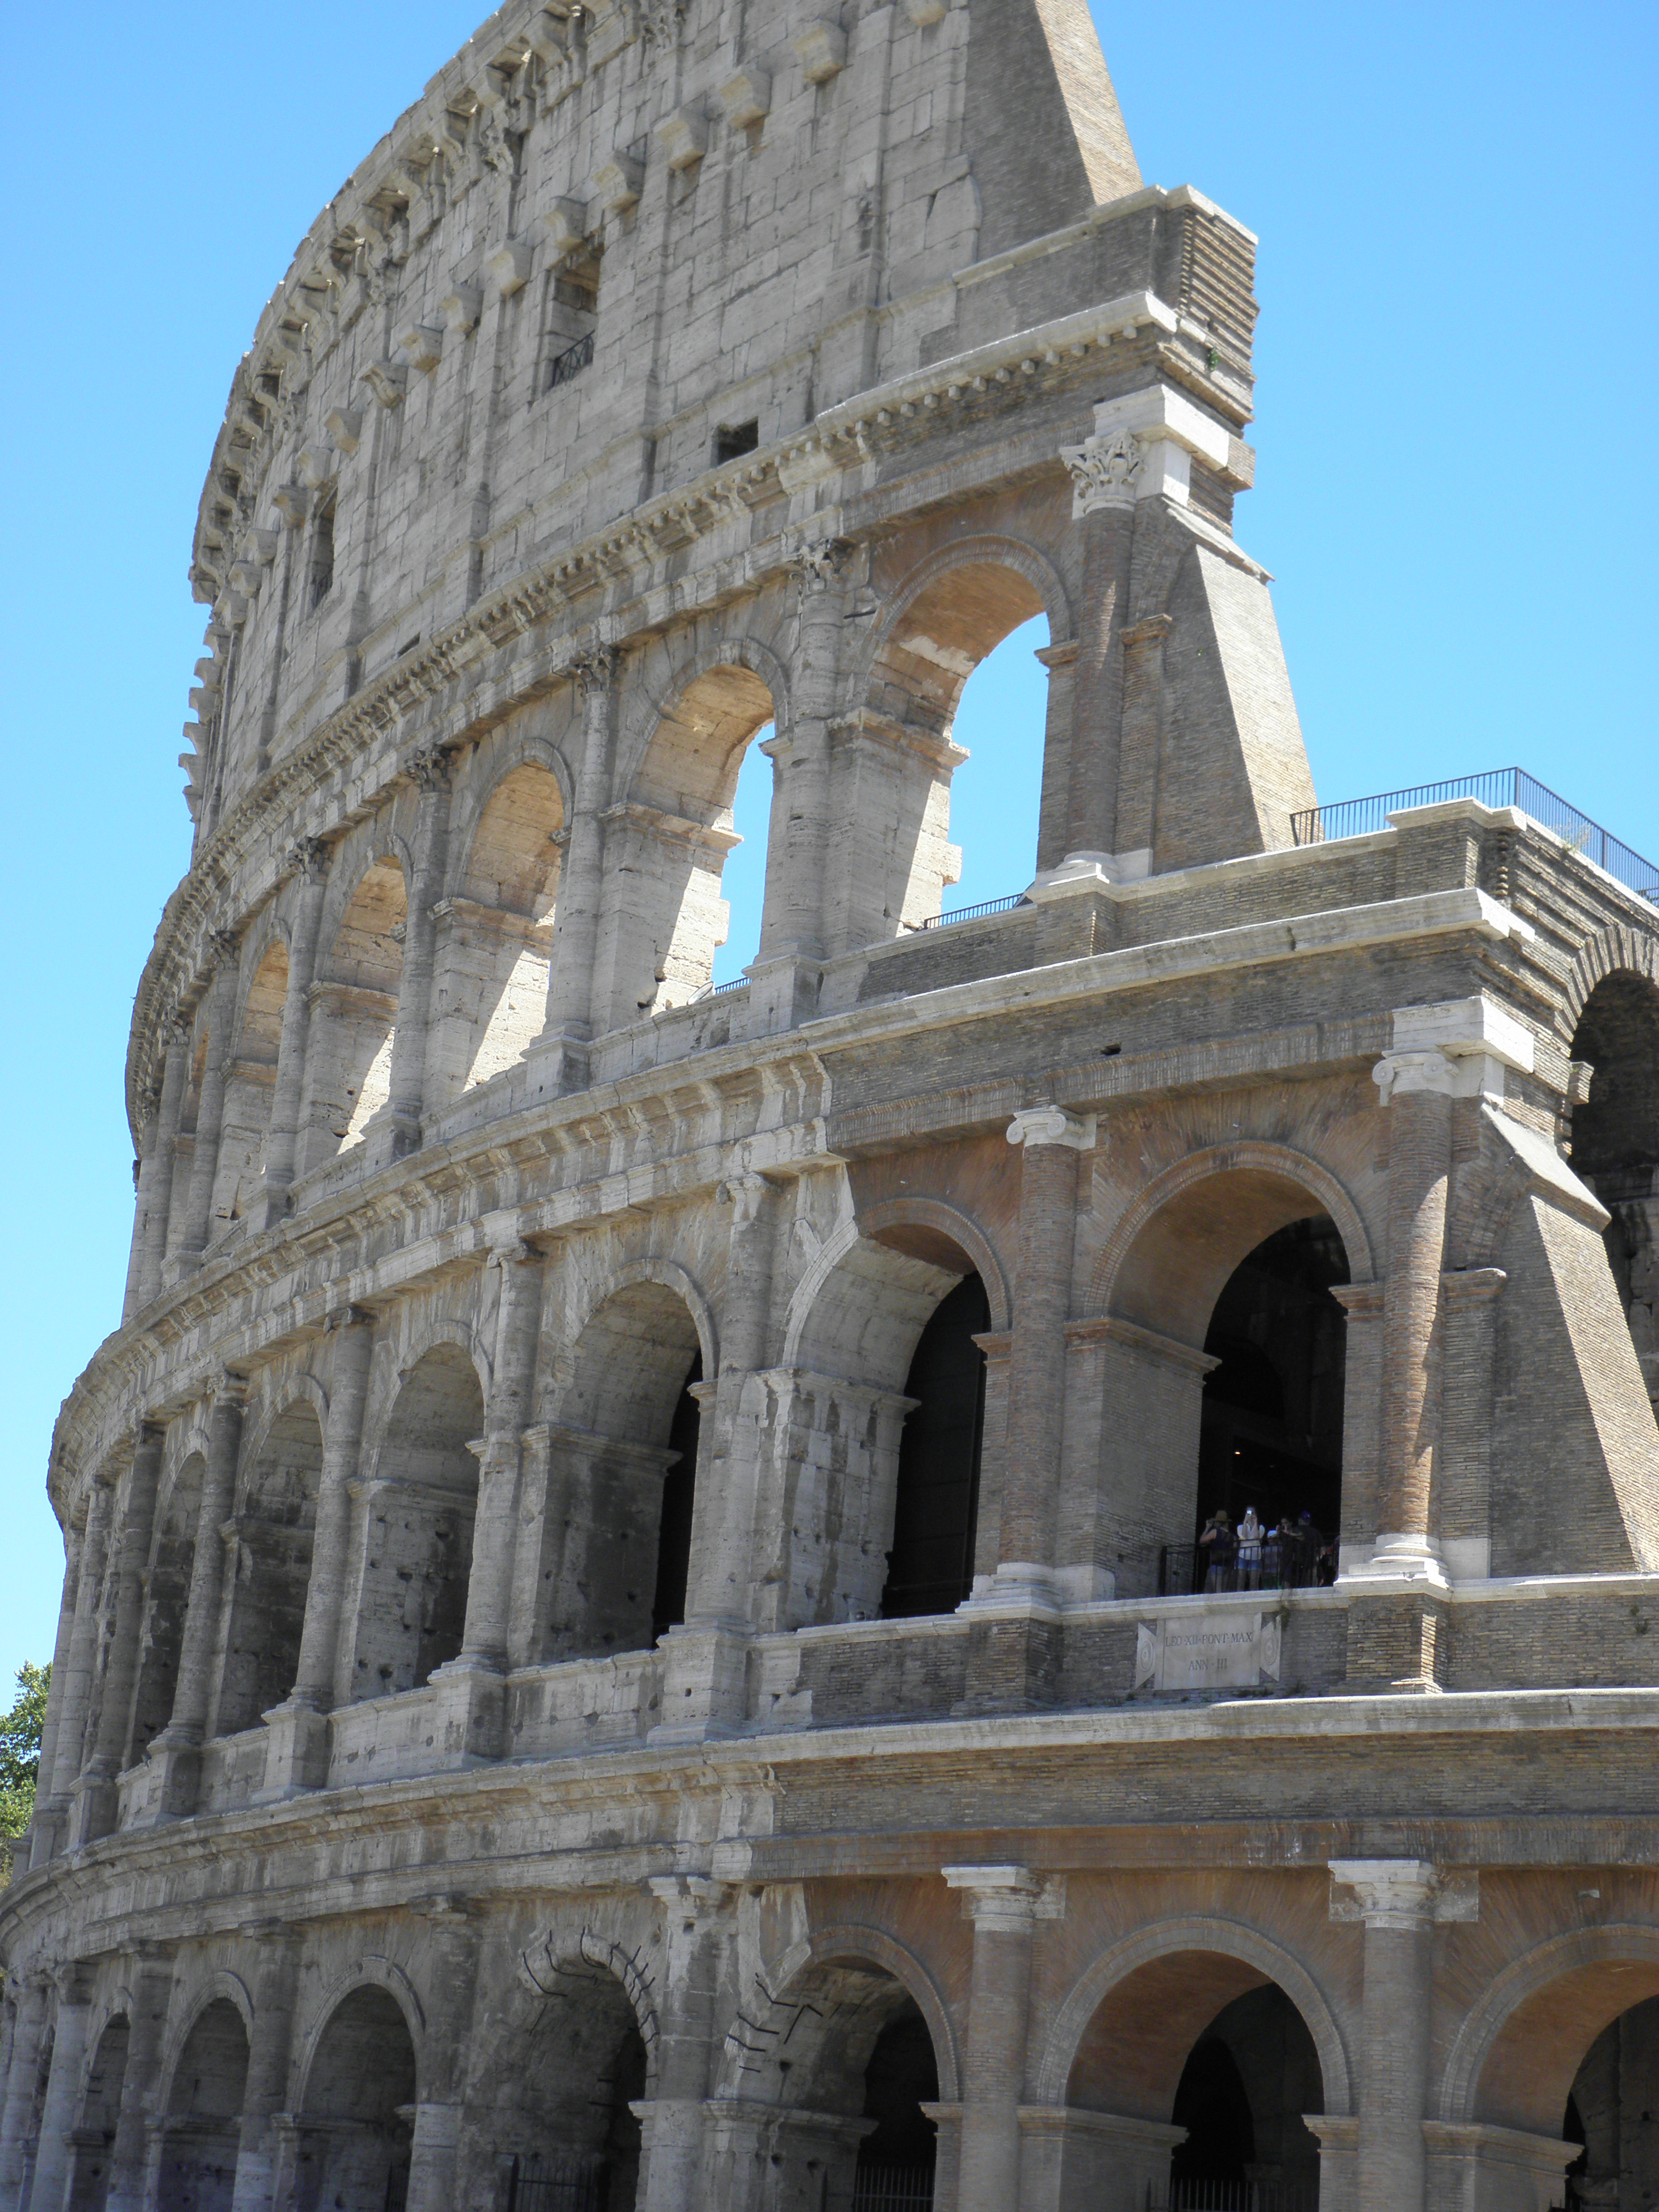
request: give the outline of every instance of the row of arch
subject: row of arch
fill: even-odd
[[[438,2104],[459,2116],[438,2138],[458,2206],[538,2201],[530,2185],[562,2181],[611,2212],[635,2212],[651,2146],[650,2106],[660,2094],[664,1990],[635,1954],[589,1934],[533,1941],[503,1981],[501,1961],[429,1974],[427,1996],[390,1957],[366,1958],[280,2026],[278,2078],[249,2103],[250,2055],[256,2035],[274,2042],[242,1979],[222,1968],[173,2005],[153,2093],[152,2203],[229,2212],[247,2150],[273,2160],[276,2200],[300,2212],[380,2212],[404,2203],[412,2166],[432,2153],[421,2109]],[[1020,2201],[1036,2209],[1170,2202],[1170,2183],[1222,2191],[1253,2181],[1311,2209],[1320,2200],[1322,2146],[1352,2148],[1342,2129],[1366,2093],[1343,2025],[1317,1978],[1283,1941],[1243,1921],[1204,1914],[1164,1919],[1117,1939],[1091,1959],[1052,2013],[1027,2063],[1029,2116]],[[777,2212],[800,2201],[870,2204],[908,2181],[910,2203],[955,2203],[965,2070],[963,2025],[918,1953],[878,1925],[846,1922],[804,1936],[707,2027],[725,2039],[705,2055],[710,2097],[700,2166],[710,2198],[744,2212]],[[1640,1924],[1558,1934],[1498,1972],[1456,2027],[1428,2101],[1441,2124],[1512,2129],[1590,2189],[1647,2185],[1659,2158],[1646,2113],[1659,2085],[1659,1931]],[[97,2008],[72,2098],[74,2147],[62,2202],[75,2212],[104,2212],[128,2087],[136,2014],[131,1990],[117,1985]],[[39,2075],[33,2127],[53,2060],[51,2037],[21,2056]]]

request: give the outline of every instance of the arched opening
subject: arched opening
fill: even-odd
[[[296,1677],[308,1586],[324,1441],[317,1414],[308,1400],[300,1399],[282,1412],[269,1431],[250,1474],[237,1522],[226,1653],[214,1733],[227,1736],[257,1725],[264,1713],[287,1698]]]
[[[1650,1400],[1659,1407],[1659,991],[1644,977],[1619,972],[1602,979],[1587,999],[1571,1041],[1571,1058],[1592,1067],[1588,1096],[1571,1113],[1571,1165],[1612,1213],[1603,1240]]]
[[[866,1958],[818,1960],[791,1981],[746,2039],[726,2153],[730,2171],[718,2174],[710,2202],[849,2207],[852,2212],[925,2212],[933,2201],[938,2148],[936,2124],[923,2108],[939,2100],[941,2067],[927,2017],[898,1976]]]
[[[471,1449],[483,1428],[483,1398],[471,1356],[459,1346],[441,1343],[427,1352],[404,1380],[379,1448],[367,1499],[366,1551],[356,1629],[352,1693],[354,1699],[397,1693],[424,1684],[436,1668],[458,1656],[462,1646],[477,1495],[478,1462]]]
[[[477,2143],[472,2161],[501,2191],[494,2200],[506,2212],[540,2212],[544,2207],[604,2207],[605,2212],[634,2212],[638,2190],[642,2130],[633,2107],[647,2094],[647,2052],[629,1998],[613,1973],[579,1956],[564,1960],[543,1949],[526,1963],[538,1986],[538,2002],[526,2020],[523,2004],[514,1998],[495,2046],[494,2063],[481,2075],[485,2105],[473,2131]]]
[[[410,2113],[416,2097],[416,2062],[410,2031],[396,2000],[383,1988],[366,1985],[353,1991],[335,2008],[316,2044],[299,2113],[295,2212],[403,2212],[407,2193],[412,2130]]]
[[[988,1446],[984,1360],[973,1339],[990,1323],[988,1293],[968,1251],[946,1228],[919,1220],[887,1223],[854,1242],[823,1280],[804,1319],[769,1419],[765,1493],[789,1504],[767,1532],[774,1554],[760,1593],[763,1626],[774,1628],[951,1611],[972,1587]]]
[[[1110,2179],[1118,2193],[1103,2200],[1147,2207],[1152,2212],[1316,2212],[1319,2201],[1319,2145],[1303,2117],[1325,2111],[1325,2088],[1317,2047],[1305,2019],[1283,1988],[1249,1960],[1206,1951],[1179,1951],[1158,1956],[1132,1971],[1107,1992],[1080,2039],[1071,2069],[1066,2104],[1102,2117],[1067,2136],[1065,2155],[1066,2201],[1085,2202]]]
[[[757,732],[743,751],[731,802],[731,828],[735,842],[726,855],[720,878],[720,894],[727,907],[726,939],[715,950],[711,975],[715,985],[737,982],[759,955],[766,902],[769,851],[775,797],[778,780],[768,746],[776,732],[770,720]]]
[[[706,670],[680,690],[661,719],[630,787],[628,802],[607,817],[605,854],[608,930],[602,932],[594,987],[595,1018],[605,1027],[618,1027],[697,997],[713,982],[715,952],[727,939],[730,915],[721,883],[726,857],[738,841],[732,814],[741,768],[751,743],[775,719],[773,696],[763,678],[735,660]],[[769,883],[758,937],[764,945],[773,934],[771,902],[782,888]]]
[[[696,1476],[700,1431],[701,1348],[696,1322],[683,1298],[666,1284],[647,1279],[618,1289],[589,1316],[574,1346],[560,1419],[547,1433],[544,1503],[541,1516],[538,1642],[542,1656],[550,1659],[642,1650],[684,1614],[696,1535]]]
[[[214,1227],[242,1215],[257,1195],[274,1091],[289,971],[287,946],[278,939],[266,949],[255,972],[245,1002],[234,1057],[227,1073],[220,1145],[213,1201]]]
[[[1048,617],[1042,614],[1019,623],[974,669],[963,687],[951,725],[951,739],[968,756],[951,778],[949,836],[959,855],[959,873],[943,906],[949,912],[1023,892],[1038,863],[1049,675],[1037,655],[1050,644]]]
[[[459,889],[441,908],[426,1082],[428,1102],[441,1105],[505,1071],[539,1034],[545,1020],[548,977],[564,829],[564,805],[557,778],[544,765],[526,762],[496,782],[473,830]]]
[[[385,858],[368,866],[353,892],[314,989],[307,1054],[302,1169],[309,1170],[362,1139],[368,1122],[387,1101],[406,919],[406,895],[403,871],[395,859]]]
[[[228,1998],[210,2002],[193,2024],[174,2069],[165,2109],[160,2203],[201,2212],[232,2212],[236,2162],[248,2063],[248,2039],[240,2013]]]
[[[902,1431],[896,1475],[893,1534],[881,1605],[883,1616],[892,1618],[942,1613],[954,1610],[970,1593],[973,1580],[985,1413],[985,1358],[975,1338],[990,1329],[989,1304],[981,1279],[975,1271],[946,1293],[922,1329],[906,1379],[903,1395],[915,1401]]]
[[[171,1717],[191,1581],[205,1465],[201,1455],[192,1453],[179,1466],[158,1516],[147,1584],[129,1763],[136,1765]]]
[[[1566,2168],[1569,2209],[1659,2203],[1659,1997],[1650,1997],[1624,2011],[1597,2035],[1576,2072],[1561,2124],[1562,2138],[1581,2147]]]
[[[76,2132],[71,2182],[66,2202],[67,2212],[104,2212],[109,2185],[109,2159],[118,2124],[130,2045],[130,2022],[124,2013],[111,2020],[103,2029],[88,2067]]]
[[[1329,1291],[1350,1279],[1343,1243],[1330,1217],[1320,1213],[1288,1224],[1262,1241],[1232,1272],[1217,1300],[1205,1338],[1204,1352],[1217,1363],[1204,1377],[1193,1559],[1184,1576],[1188,1589],[1218,1589],[1298,1587],[1334,1579],[1334,1541],[1340,1526],[1346,1320]],[[1183,1576],[1165,1570],[1164,1588],[1179,1590]]]
[[[1156,1184],[1103,1261],[1109,1318],[1091,1355],[1099,1395],[1093,1412],[1101,1441],[1100,1564],[1112,1572],[1119,1597],[1316,1583],[1329,1573],[1340,1507],[1346,1319],[1330,1289],[1355,1273],[1349,1235],[1360,1243],[1360,1279],[1370,1273],[1363,1231],[1334,1186],[1325,1186],[1347,1230],[1322,1208],[1321,1171],[1310,1164],[1304,1182],[1292,1158],[1263,1146],[1261,1160],[1212,1167],[1198,1155]],[[1252,1509],[1258,1528],[1240,1555],[1238,1525]],[[1271,1549],[1262,1547],[1269,1528],[1285,1531]]]

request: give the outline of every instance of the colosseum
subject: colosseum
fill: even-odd
[[[0,2203],[33,2212],[1508,2212],[1651,2204],[1659,2188],[1658,1645],[1659,872],[1518,770],[1325,806],[1315,795],[1264,573],[1234,535],[1251,476],[1254,235],[1196,190],[1144,185],[1084,0],[852,0],[816,16],[770,0],[507,0],[318,216],[238,367],[199,508],[191,579],[210,616],[185,756],[195,847],[141,977],[125,1072],[138,1194],[124,1313],[64,1406],[48,1472],[68,1560],[35,1817],[0,1904],[5,1978]],[[1048,708],[1023,741],[1041,824],[988,906],[948,908],[957,702],[975,665],[1040,616]],[[757,743],[773,781],[759,950],[736,984],[713,982],[738,766]]]

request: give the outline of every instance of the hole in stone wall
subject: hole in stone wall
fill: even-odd
[[[904,1395],[921,1401],[906,1419],[900,1445],[893,1540],[881,1607],[884,1618],[949,1613],[967,1596],[972,1586],[984,1410],[985,1359],[973,1339],[990,1328],[989,1307],[982,1280],[975,1272],[946,1294],[923,1329],[905,1382]]]
[[[703,1380],[701,1352],[694,1359],[675,1411],[669,1435],[669,1449],[679,1455],[665,1476],[658,1547],[656,1585],[653,1607],[653,1639],[684,1621],[691,1547],[701,1408],[692,1387]]]
[[[717,466],[756,451],[759,444],[757,420],[750,420],[736,425],[722,425],[716,429],[714,443],[714,464]]]
[[[879,2032],[866,2071],[863,2118],[877,2124],[860,2145],[853,2200],[856,2212],[881,2212],[885,2204],[918,2208],[929,2202],[937,2156],[937,2126],[921,2108],[939,2100],[938,2070],[931,2035],[920,2008],[908,1998],[902,2010]]]
[[[946,912],[1025,890],[1035,873],[1046,726],[1048,673],[1034,654],[1050,641],[1047,616],[1037,616],[1011,631],[968,676],[957,706],[951,735],[970,757],[952,775],[949,839],[962,851],[961,876],[943,896]]]

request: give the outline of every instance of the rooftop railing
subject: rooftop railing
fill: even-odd
[[[920,925],[906,925],[927,931],[1019,908],[1030,902],[1024,892],[951,910],[924,919]]]
[[[1291,816],[1292,840],[1297,847],[1370,833],[1386,828],[1391,813],[1469,797],[1492,807],[1513,806],[1564,837],[1568,845],[1638,894],[1659,902],[1659,866],[1644,858],[1526,772],[1511,767],[1298,811]]]

